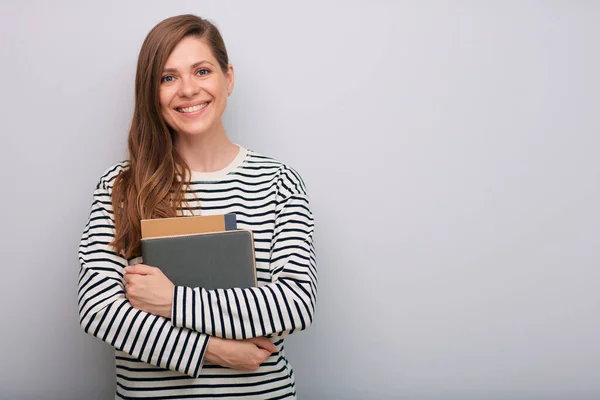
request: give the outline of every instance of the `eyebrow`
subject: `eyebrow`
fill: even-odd
[[[208,64],[212,66],[213,65],[211,62],[204,60],[203,60],[195,63],[190,66],[190,69],[193,69],[203,64]],[[178,70],[174,68],[165,68],[163,71],[163,73],[168,72],[175,72]]]

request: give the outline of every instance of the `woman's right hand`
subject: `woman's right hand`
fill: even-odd
[[[271,356],[271,354],[278,351],[277,347],[266,338],[262,337],[243,340],[238,340],[224,339],[216,337],[210,337],[207,346],[205,357],[207,361],[229,368],[245,371],[256,371],[262,363]]]

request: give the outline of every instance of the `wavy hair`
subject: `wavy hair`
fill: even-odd
[[[111,244],[117,252],[128,258],[141,255],[141,219],[174,217],[186,202],[185,194],[188,184],[180,176],[190,176],[189,167],[176,151],[174,143],[176,133],[164,120],[161,110],[159,92],[159,86],[165,64],[171,52],[182,39],[189,36],[196,36],[204,40],[210,47],[222,70],[226,73],[228,66],[228,56],[224,42],[218,29],[210,22],[197,16],[187,14],[168,18],[160,22],[149,32],[142,45],[138,58],[135,82],[135,105],[128,140],[129,166],[117,176],[113,185],[112,200],[115,222],[115,237]]]

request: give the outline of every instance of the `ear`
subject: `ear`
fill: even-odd
[[[228,97],[232,92],[234,88],[234,70],[232,64],[228,64],[228,69],[226,75],[227,85]]]

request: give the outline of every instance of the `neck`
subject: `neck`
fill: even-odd
[[[178,134],[175,145],[178,152],[192,171],[205,172],[212,172],[220,170],[226,167],[236,156],[239,150],[237,146],[230,141],[225,132],[224,128],[221,124],[218,128],[200,135],[182,135]]]

